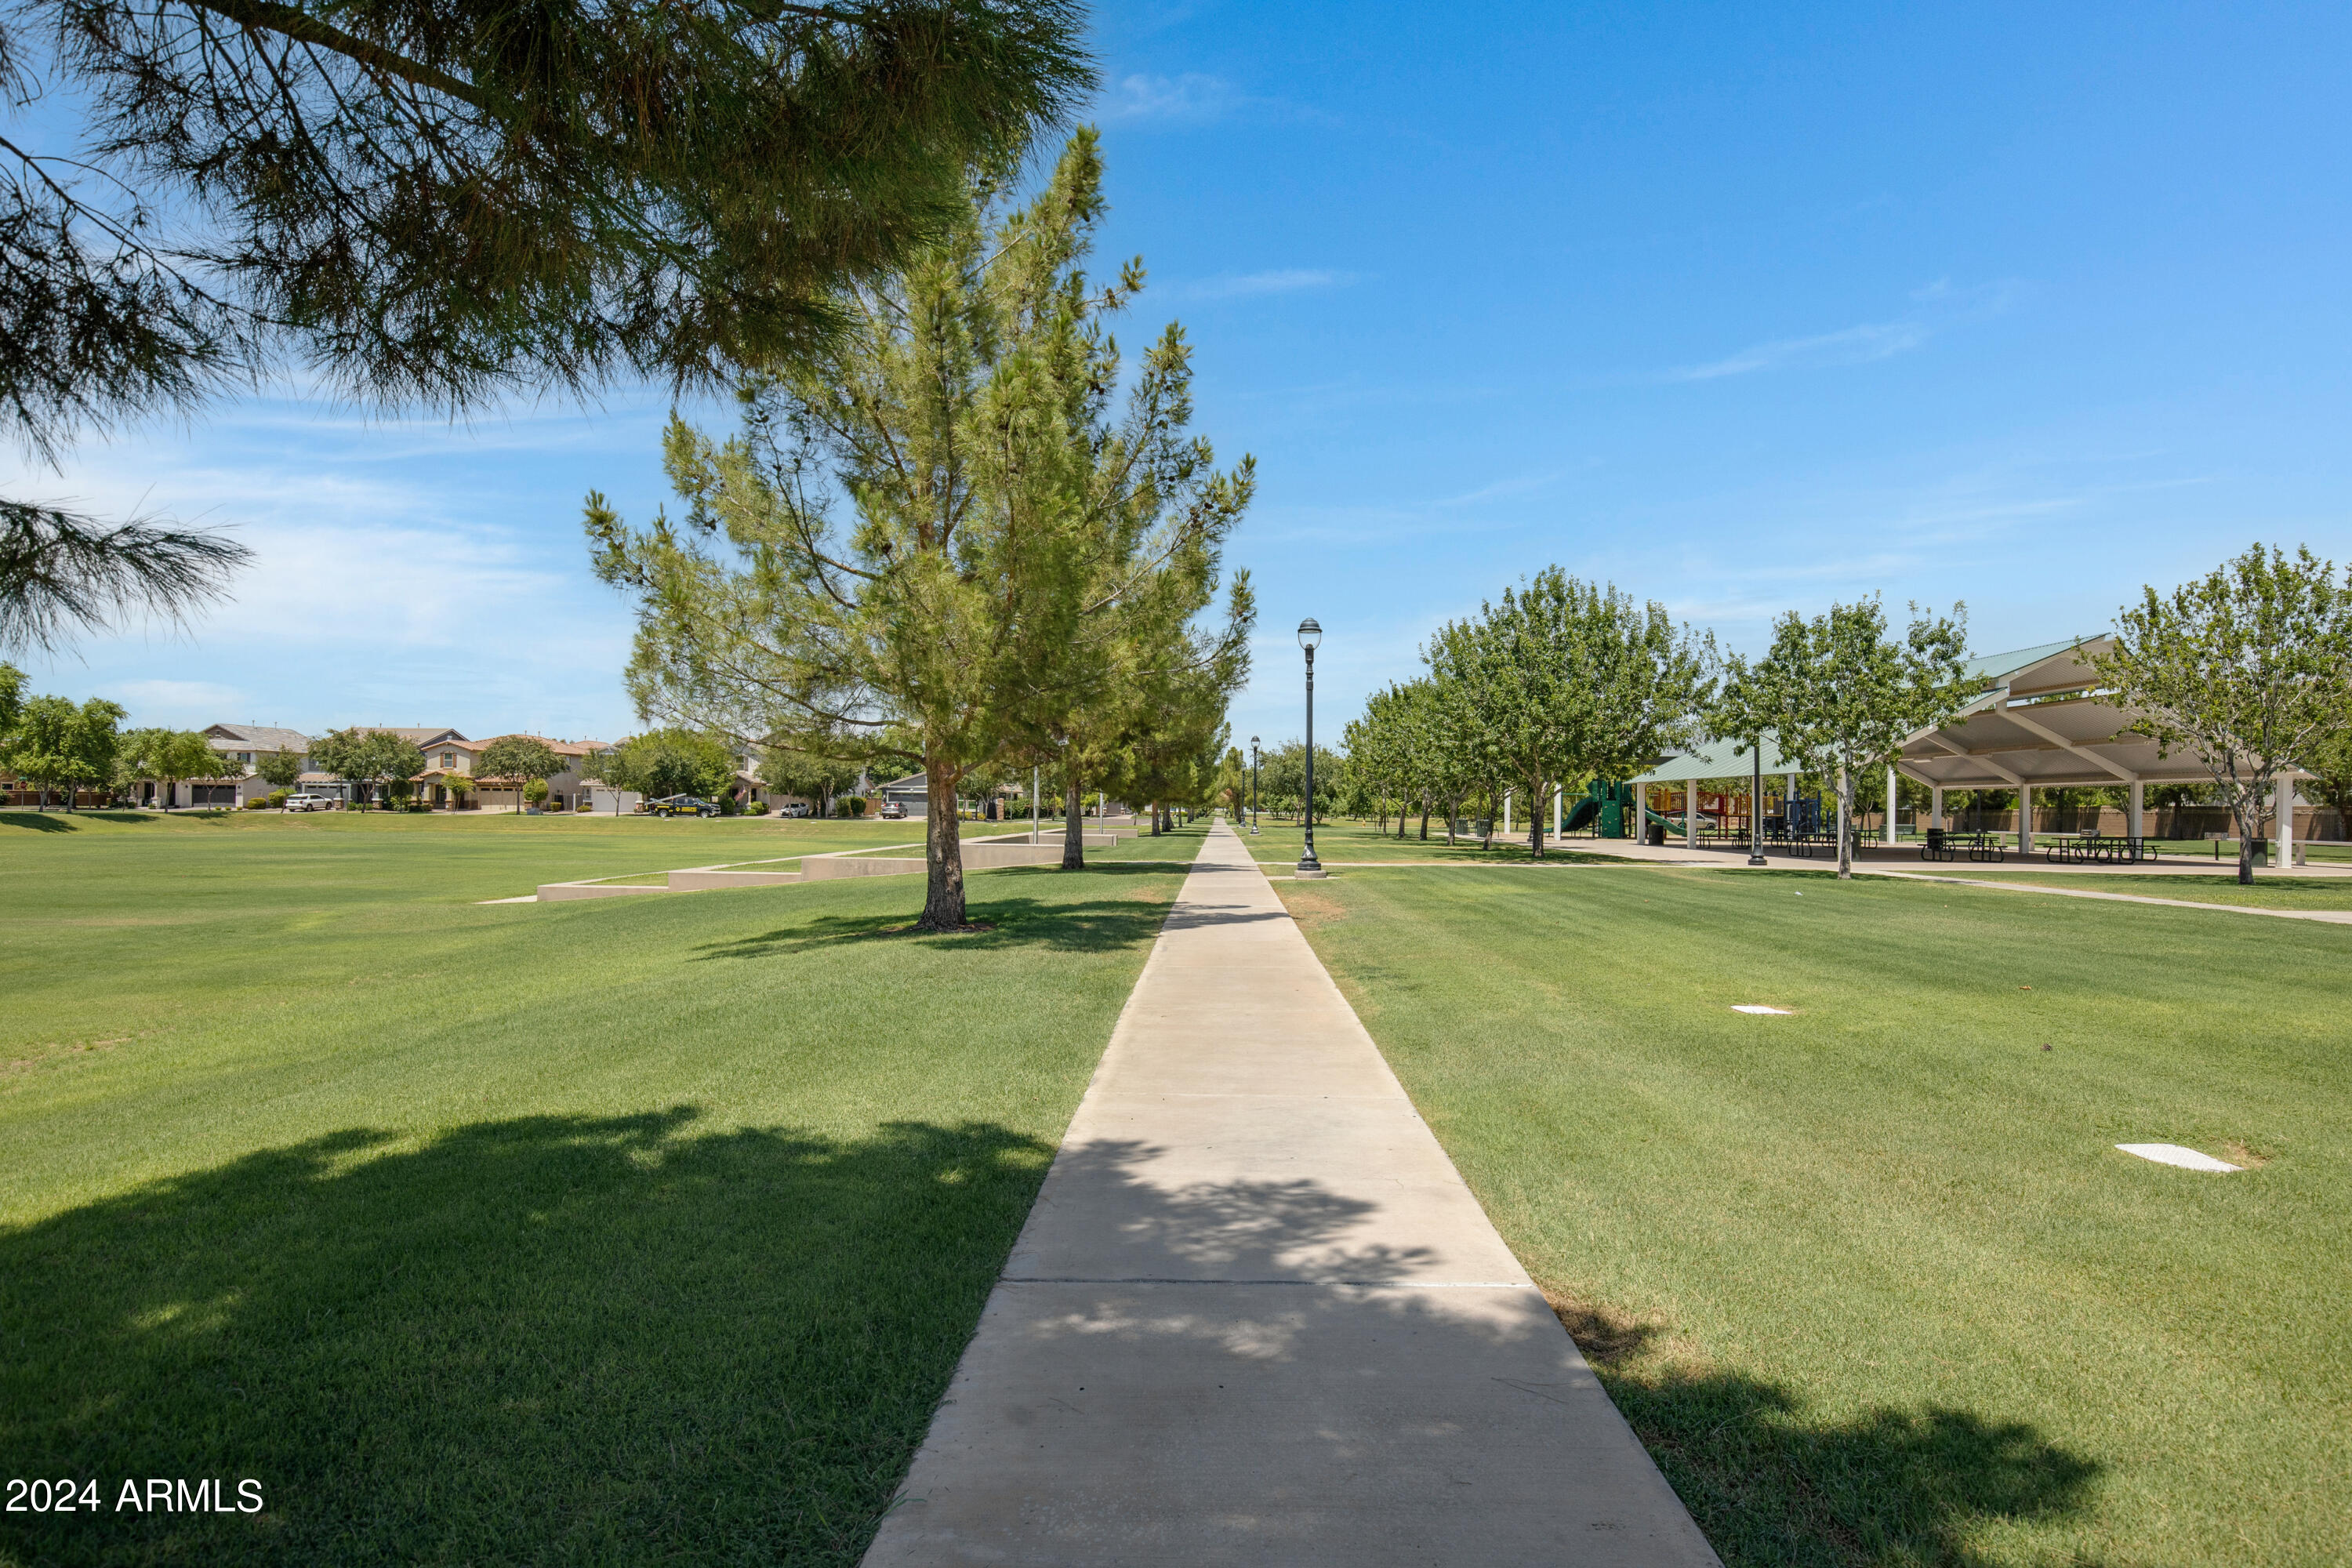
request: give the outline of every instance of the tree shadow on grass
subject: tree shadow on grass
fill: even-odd
[[[1123,897],[1058,900],[1008,893],[991,897],[976,891],[968,900],[968,918],[991,929],[950,934],[919,933],[908,930],[912,910],[870,915],[814,915],[772,930],[700,945],[696,951],[700,960],[754,959],[793,954],[845,942],[885,940],[950,943],[958,951],[994,952],[1019,948],[1078,952],[1100,952],[1148,943],[1156,937],[1166,917],[1165,898],[1174,890],[1151,879],[1183,874],[1183,866],[1137,865],[1087,869],[1087,878],[1118,878],[1131,884]],[[1015,874],[999,871],[987,875],[1011,880]],[[1025,868],[1019,876],[1038,875]]]
[[[79,825],[69,816],[57,814],[11,810],[0,812],[0,826],[50,833],[76,832],[79,830]]]
[[[849,1142],[774,1130],[699,1131],[690,1107],[628,1118],[531,1118],[467,1126],[415,1149],[358,1129],[145,1187],[0,1234],[0,1474],[98,1480],[99,1514],[0,1514],[0,1560],[65,1563],[635,1561],[855,1563],[919,1441],[1040,1182],[1051,1150],[999,1126],[898,1124]],[[259,1480],[268,1507],[257,1517],[111,1511],[125,1479]]]
[[[2102,1466],[2048,1440],[2032,1424],[1933,1405],[1909,1410],[1881,1406],[1839,1421],[1808,1416],[1802,1396],[1784,1387],[1732,1372],[1691,1366],[1658,1343],[1662,1325],[1553,1298],[1554,1306],[1615,1402],[1729,1568],[1783,1564],[1979,1568],[1991,1563],[1970,1540],[1977,1527],[1994,1521],[2054,1521],[2088,1510]]]

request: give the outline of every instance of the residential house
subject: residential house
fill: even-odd
[[[814,813],[821,803],[814,797],[801,794],[775,790],[763,781],[759,773],[761,755],[756,752],[747,751],[737,754],[733,781],[734,792],[740,804],[764,803],[772,810],[796,803]]]
[[[236,808],[269,794],[274,787],[257,775],[257,765],[263,754],[283,751],[306,756],[311,739],[300,731],[276,726],[215,723],[200,731],[222,762],[218,773],[207,778],[170,782],[151,779],[135,781],[127,791],[134,804],[148,807],[207,806]]]
[[[545,809],[550,811],[590,809],[593,805],[614,805],[613,791],[595,791],[591,781],[596,777],[594,760],[613,751],[609,744],[595,741],[566,741],[520,733],[513,736],[494,737],[462,747],[452,744],[443,748],[447,753],[478,756],[499,740],[510,738],[540,741],[571,765],[549,780]],[[526,780],[477,778],[475,785],[480,795],[477,805],[511,810],[521,808]],[[619,809],[633,810],[636,803],[634,792],[625,792]],[[428,752],[428,764],[440,762],[441,752]],[[469,759],[465,772],[474,772]]]
[[[436,805],[446,804],[450,793],[435,782],[436,775],[449,772],[468,772],[472,754],[479,750],[479,743],[467,741],[461,731],[450,727],[404,727],[362,725],[351,727],[360,734],[390,733],[409,741],[425,755],[426,772],[420,775],[420,786],[427,791],[426,798]],[[350,803],[367,800],[376,787],[364,783],[342,780],[326,773],[306,770],[298,782],[298,790]]]

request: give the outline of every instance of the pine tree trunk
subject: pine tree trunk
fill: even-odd
[[[966,900],[955,793],[957,777],[935,762],[927,766],[927,832],[926,836],[927,894],[924,909],[915,929],[933,932],[955,932],[966,929]]]
[[[1061,869],[1084,869],[1084,826],[1082,792],[1079,781],[1073,775],[1066,784],[1065,806],[1066,819],[1065,840]]]

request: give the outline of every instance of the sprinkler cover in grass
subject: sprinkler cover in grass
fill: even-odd
[[[2243,1169],[2187,1147],[2165,1142],[2119,1143],[2115,1148],[2146,1160],[2189,1170],[2210,1173],[2233,1173]]]

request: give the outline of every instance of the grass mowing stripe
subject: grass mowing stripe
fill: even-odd
[[[302,817],[222,833],[194,825],[0,838],[0,872],[27,890],[6,912],[0,1130],[0,1458],[7,1474],[121,1479],[156,1475],[260,1479],[265,1516],[0,1517],[0,1563],[738,1560],[854,1563],[900,1478],[1181,879],[1176,859],[975,878],[971,907],[994,931],[947,939],[886,936],[920,907],[921,879],[893,878],[585,903],[478,907],[461,900],[548,878],[526,851],[486,853],[471,822],[425,829],[398,818],[307,834]],[[645,837],[560,847],[551,858],[643,857]]]
[[[2352,1495],[2352,1344],[2342,1332],[2340,1261],[2352,1247],[2352,1098],[2345,1076],[2346,931],[1872,878],[1662,871],[1606,879],[1369,871],[1284,893],[1490,1215],[1589,1348],[1602,1378],[1728,1563],[2230,1565],[2336,1562]],[[2256,1168],[2210,1176],[2135,1161],[2113,1143],[2175,1141]],[[1741,1016],[1735,1003],[1788,1006],[1793,1016]]]

